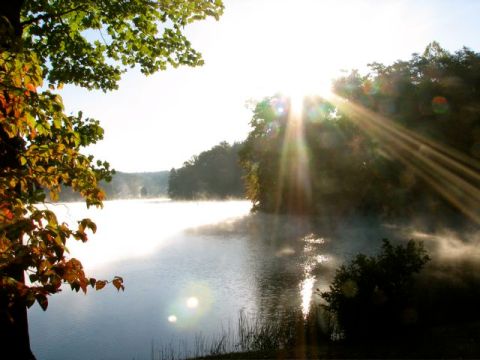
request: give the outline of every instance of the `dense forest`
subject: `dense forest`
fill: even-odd
[[[127,173],[121,172],[117,172],[112,176],[112,180],[109,182],[102,181],[100,185],[106,194],[106,199],[110,200],[115,199],[144,198],[163,197],[167,196],[169,172],[167,171],[161,171],[157,172]],[[79,195],[75,193],[69,187],[63,187],[60,196],[60,201],[78,201],[81,199]]]
[[[168,195],[173,199],[186,199],[215,198],[222,199],[231,197],[238,198],[244,196],[244,186],[242,181],[243,173],[239,163],[239,152],[242,147],[242,143],[235,143],[231,145],[226,142],[222,142],[209,150],[200,153],[184,163],[183,167],[177,169],[173,168],[170,172],[170,176],[168,186]]]
[[[397,61],[393,65],[369,64],[370,72],[364,76],[355,70],[334,81],[333,95],[327,99],[318,97],[306,98],[297,110],[291,99],[277,95],[257,103],[251,123],[252,128],[241,154],[241,161],[246,170],[247,196],[254,202],[254,208],[266,212],[289,213],[304,213],[327,216],[361,214],[409,218],[427,213],[433,218],[467,218],[479,221],[480,199],[478,195],[480,159],[480,54],[464,48],[451,55],[436,43],[431,43],[421,55],[416,54],[408,61]]]

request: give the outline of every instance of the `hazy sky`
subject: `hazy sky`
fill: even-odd
[[[367,63],[375,61],[390,63],[398,59],[408,59],[413,52],[422,52],[429,42],[436,40],[446,49],[453,51],[465,46],[480,52],[480,36],[478,20],[480,1],[402,0],[344,0],[225,0],[225,12],[220,21],[204,21],[192,25],[185,30],[195,48],[202,52],[206,63],[203,67],[172,69],[146,77],[134,69],[125,74],[118,90],[107,94],[68,86],[61,92],[68,112],[83,111],[86,116],[99,119],[106,132],[105,139],[87,152],[111,163],[115,169],[128,172],[166,170],[180,166],[193,155],[210,148],[221,141],[243,140],[248,132],[251,113],[244,104],[250,99],[256,99],[276,93],[311,93],[322,92],[341,69],[364,69]]]

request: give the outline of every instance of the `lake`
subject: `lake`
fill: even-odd
[[[266,318],[293,309],[307,314],[312,303],[320,301],[315,289],[326,289],[336,266],[345,258],[363,249],[372,238],[367,227],[359,223],[336,227],[336,241],[331,241],[332,224],[327,221],[324,236],[319,236],[304,219],[249,214],[251,204],[246,201],[223,201],[181,202],[159,199],[143,200],[106,201],[103,209],[87,209],[83,203],[74,203],[50,205],[60,219],[72,224],[84,217],[92,217],[99,229],[86,244],[71,241],[68,245],[72,256],[82,260],[88,275],[101,279],[110,279],[116,275],[123,276],[126,290],[118,293],[111,285],[100,291],[89,291],[88,295],[72,292],[69,288],[49,298],[49,308],[45,313],[35,304],[29,311],[29,323],[32,348],[38,360],[74,359],[150,359],[152,348],[156,351],[168,345],[182,350],[189,349],[199,334],[207,339],[217,336],[227,329],[234,329],[240,312]],[[375,240],[385,235],[375,231]],[[356,239],[353,245],[345,246],[352,238]]]

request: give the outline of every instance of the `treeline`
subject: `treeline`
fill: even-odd
[[[170,172],[170,176],[168,184],[168,195],[173,199],[198,199],[213,198],[222,199],[231,197],[236,198],[244,197],[243,172],[239,164],[239,157],[238,153],[242,146],[239,142],[231,145],[226,142],[222,142],[209,150],[194,156],[190,160],[185,162],[183,167],[177,169],[173,168]]]
[[[334,95],[327,99],[318,98],[305,98],[301,111],[294,109],[291,99],[275,96],[259,102],[254,110],[250,132],[241,153],[242,163],[246,170],[247,197],[253,201],[255,209],[268,212],[306,213],[316,215],[373,214],[404,217],[414,216],[419,214],[466,217],[478,221],[480,217],[480,198],[478,194],[480,182],[480,55],[466,48],[451,54],[432,42],[422,55],[414,54],[409,61],[399,61],[389,66],[377,63],[370,64],[370,73],[362,75],[355,70],[334,82]]]
[[[145,198],[166,197],[168,192],[168,185],[169,171],[160,171],[158,172],[126,173],[122,172],[116,172],[113,176],[111,182],[102,181],[99,186],[105,191],[107,200],[118,199],[141,198]],[[70,187],[63,187],[60,196],[60,201],[78,201],[81,199],[78,194],[73,192]]]

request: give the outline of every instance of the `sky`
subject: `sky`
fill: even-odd
[[[209,20],[195,23],[184,29],[194,48],[202,53],[205,63],[203,67],[170,69],[145,77],[136,68],[127,72],[119,84],[119,89],[112,92],[90,91],[72,86],[65,86],[61,93],[68,114],[82,110],[85,116],[98,119],[105,130],[105,140],[85,150],[97,158],[108,161],[117,171],[136,172],[168,170],[179,167],[194,155],[209,149],[222,141],[241,141],[246,138],[252,113],[250,104],[254,101],[277,93],[313,95],[325,92],[333,78],[341,74],[341,70],[357,69],[367,72],[367,64],[375,61],[389,64],[399,59],[408,60],[412,53],[421,53],[430,42],[436,40],[447,50],[454,51],[466,46],[480,52],[480,26],[478,20],[480,1],[472,0],[259,0],[225,0],[225,13],[219,21]]]

